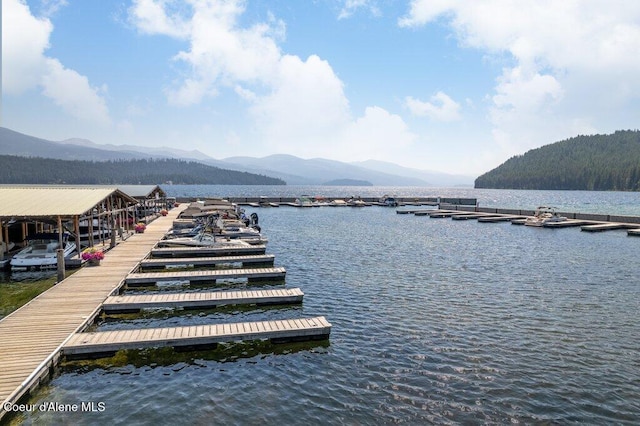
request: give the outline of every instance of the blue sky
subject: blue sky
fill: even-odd
[[[637,129],[640,116],[640,3],[634,0],[544,0],[521,2],[506,0],[317,0],[313,1],[143,0],[2,0],[2,127],[51,140],[82,138],[101,144],[163,146],[200,151],[217,159],[239,155],[263,156],[282,152],[306,158],[320,157],[346,161],[381,160],[421,169],[472,175],[480,174],[527,150],[580,134],[608,133],[622,129]]]

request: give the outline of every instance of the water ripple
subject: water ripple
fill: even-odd
[[[323,347],[277,350],[238,345],[235,353],[221,359],[206,355],[154,364],[132,363],[116,366],[71,367],[55,379],[44,398],[72,402],[82,399],[108,402],[106,413],[69,417],[76,424],[186,423],[197,424],[407,424],[602,423],[635,424],[640,423],[640,326],[637,321],[640,299],[636,267],[637,240],[610,233],[587,235],[574,229],[534,229],[506,224],[484,224],[399,215],[390,209],[282,209],[260,210],[261,224],[278,263],[287,268],[286,286],[303,288],[305,299],[302,307],[240,308],[174,314],[161,313],[115,319],[100,325],[101,329],[158,326],[325,315],[333,325],[330,342]],[[47,422],[52,416],[36,412],[25,421]]]

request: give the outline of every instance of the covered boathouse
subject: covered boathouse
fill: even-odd
[[[110,232],[110,246],[115,245],[116,230],[124,232],[124,227],[131,227],[129,218],[133,217],[137,200],[116,187],[94,186],[34,185],[0,185],[0,261],[6,258],[5,250],[12,245],[23,246],[29,234],[47,231],[54,231],[58,233],[61,247],[64,232],[69,232],[75,236],[76,247],[81,247],[80,230],[81,223],[86,224],[91,231],[94,223],[105,224]],[[64,279],[64,262],[61,251],[59,251],[58,266],[58,280]],[[89,240],[84,245],[93,245],[93,232],[88,235]],[[80,261],[80,249],[76,257]]]

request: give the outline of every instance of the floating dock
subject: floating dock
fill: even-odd
[[[225,279],[265,280],[284,279],[286,272],[284,268],[265,267],[245,268],[245,264],[273,264],[274,256],[265,254],[265,245],[214,248],[194,247],[157,248],[157,244],[165,235],[180,212],[187,208],[186,204],[171,210],[167,216],[159,217],[147,225],[145,232],[133,235],[110,250],[98,267],[84,267],[0,321],[0,422],[9,411],[11,407],[51,377],[62,356],[82,357],[114,352],[121,349],[170,345],[178,347],[194,347],[214,345],[220,342],[255,339],[270,339],[275,342],[328,339],[332,325],[323,317],[229,324],[216,324],[170,328],[82,333],[103,311],[143,309],[148,307],[193,308],[212,307],[229,304],[279,304],[302,303],[303,294],[300,289],[278,289],[122,296],[115,296],[125,284],[142,284],[167,280],[210,281]],[[228,263],[241,263],[243,268],[226,269],[132,273],[148,266],[164,268],[187,263],[194,265],[210,266]]]
[[[225,342],[249,340],[270,339],[278,342],[303,340],[323,340],[329,337],[332,325],[323,317],[319,317],[255,322],[233,323],[179,327],[124,330],[74,334],[64,345],[62,350],[65,356],[77,357],[98,356],[108,356],[121,349],[137,349],[153,347],[170,346],[176,347],[187,346],[191,347],[204,346]]]
[[[503,222],[507,221],[512,223],[517,220],[527,220],[523,216],[507,215],[486,215],[488,216],[478,218],[478,222],[483,223],[490,223]]]
[[[210,282],[215,282],[219,280],[232,279],[245,279],[249,281],[272,279],[285,279],[286,269],[282,267],[276,267],[274,268],[253,268],[245,269],[211,270],[181,271],[167,272],[145,273],[133,273],[126,276],[125,281],[126,286],[137,286],[169,281]]]
[[[478,203],[476,198],[427,197],[393,197],[400,206],[437,206],[442,204],[474,206]],[[226,199],[233,203],[255,207],[270,207],[283,205],[295,207],[304,207],[296,204],[296,197],[228,197]],[[358,197],[362,201],[368,206],[385,206],[386,204],[381,202],[379,197]],[[335,200],[339,200],[344,201],[351,198],[349,195],[344,197],[322,197],[322,200],[329,203]]]
[[[619,223],[603,223],[597,224],[585,225],[581,226],[581,230],[587,232],[600,232],[609,230],[628,229],[634,229],[638,227],[638,225]]]
[[[0,414],[0,421],[6,413],[5,404],[14,404],[35,389],[53,374],[54,368],[62,357],[62,346],[73,334],[81,331],[91,324],[101,311],[103,301],[119,289],[125,276],[136,267],[140,259],[144,258],[170,227],[171,221],[176,218],[182,207],[170,211],[167,216],[161,217],[148,224],[145,233],[133,235],[109,251],[98,267],[84,267],[29,302],[0,321]]]
[[[253,290],[243,291],[224,291],[185,293],[155,294],[134,295],[112,296],[106,299],[103,305],[103,309],[106,313],[121,312],[135,312],[143,309],[164,308],[210,308],[225,305],[245,304],[268,305],[289,304],[302,303],[304,294],[298,287],[288,289]]]
[[[240,264],[243,266],[259,264],[260,265],[274,265],[275,256],[271,254],[264,255],[229,256],[211,257],[197,257],[179,258],[157,259],[145,259],[140,262],[140,269],[154,269],[180,266],[184,265],[199,266],[215,266],[225,264]]]
[[[465,214],[460,214],[451,216],[452,220],[466,220],[475,219],[480,220],[480,219],[484,220],[491,219],[502,219],[502,216],[488,215],[490,214],[480,213],[463,213]]]
[[[424,209],[399,209],[395,211],[399,214],[407,214],[412,213],[417,216],[427,215],[433,218],[443,218],[450,217],[454,220],[464,220],[475,219],[479,222],[503,222],[507,221],[514,225],[524,225],[527,217],[533,216],[535,212],[530,210],[487,208],[449,205],[448,208],[430,210]],[[582,232],[597,232],[611,230],[627,229],[627,234],[631,236],[640,236],[640,216],[624,216],[593,214],[559,212],[559,215],[567,217],[566,221],[546,223],[543,227],[550,228],[581,227]]]
[[[152,249],[150,254],[154,257],[192,257],[205,256],[210,257],[221,256],[244,255],[258,255],[266,253],[266,245],[252,245],[250,246],[226,247],[176,247],[154,248]]]

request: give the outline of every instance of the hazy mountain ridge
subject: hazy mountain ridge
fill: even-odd
[[[187,159],[197,161],[201,161],[204,159],[213,159],[205,154],[197,150],[181,150],[163,146],[158,148],[146,149],[150,152],[147,154],[148,158],[174,158]],[[86,139],[74,138],[64,140],[58,143],[64,144],[89,147],[103,150],[123,152],[132,154],[137,156],[144,153],[145,148],[139,146],[131,145],[98,144]]]
[[[428,182],[418,178],[400,176],[369,169],[347,163],[320,158],[302,159],[291,155],[281,154],[276,154],[261,158],[249,157],[230,157],[222,160],[227,163],[246,168],[255,173],[257,170],[285,172],[293,176],[289,180],[285,179],[290,184],[322,184],[328,181],[339,179],[350,179],[368,181],[374,185],[387,186],[431,186]]]
[[[26,157],[6,155],[0,155],[0,184],[83,184],[96,185],[141,184],[148,185],[169,181],[178,184],[221,185],[285,185],[284,181],[269,177],[217,168],[198,162],[179,159],[136,159],[99,161],[77,160],[66,160],[38,157]]]
[[[37,157],[67,160],[77,160],[98,161],[128,159],[136,159],[149,158],[149,156],[139,152],[129,152],[112,151],[79,145],[71,145],[60,142],[51,141],[27,135],[4,128],[0,128],[0,154],[28,157]]]
[[[367,160],[360,162],[355,162],[349,163],[357,166],[386,173],[409,177],[423,180],[429,182],[431,186],[472,186],[475,177],[465,175],[453,174],[431,171],[400,166],[394,163],[375,160]]]
[[[320,185],[328,181],[343,179],[367,181],[380,186],[444,186],[473,185],[473,177],[461,176],[402,167],[396,164],[370,160],[364,162],[348,163],[321,158],[303,159],[292,155],[276,154],[260,158],[245,156],[238,156],[221,159],[215,159],[197,150],[183,150],[165,147],[153,148],[130,145],[98,144],[85,139],[73,138],[58,142],[47,140],[26,135],[4,128],[0,128],[0,154],[30,157],[38,157],[71,160],[87,160],[92,161],[171,158],[195,161],[223,169],[262,175],[280,179],[292,185]]]

